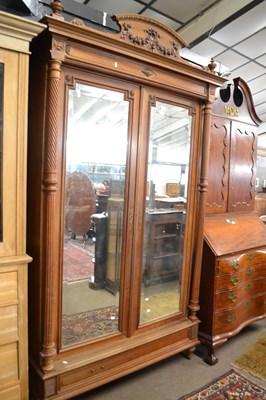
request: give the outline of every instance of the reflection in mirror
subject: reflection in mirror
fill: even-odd
[[[262,124],[259,128],[257,147],[256,171],[256,185],[255,183],[256,194],[259,193],[266,193],[266,137],[265,126],[266,124]]]
[[[186,213],[187,184],[188,180],[191,128],[191,118],[188,114],[188,110],[179,106],[157,101],[155,105],[151,107],[150,136],[149,143],[148,166],[144,240],[143,279],[141,298],[140,324],[178,312],[180,308],[179,303],[181,289],[182,267]]]
[[[77,83],[75,90],[68,90],[68,109],[66,159],[65,210],[63,265],[62,328],[62,346],[72,345],[81,341],[94,339],[118,331],[118,316],[122,237],[122,227],[124,200],[129,104],[124,99],[123,93]]]
[[[255,187],[255,210],[262,221],[266,224],[266,140],[265,125],[263,124],[259,127],[259,131],[258,138],[258,142],[256,162],[256,167],[255,172],[256,170]]]
[[[3,95],[4,75],[4,64],[0,63],[0,240],[2,243],[3,239],[3,212],[2,207],[3,201],[2,194],[3,192],[2,187],[3,183],[2,179],[3,173]]]

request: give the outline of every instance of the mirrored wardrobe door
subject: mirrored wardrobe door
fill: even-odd
[[[186,289],[183,277],[185,242],[185,236],[187,220],[188,184],[190,172],[191,132],[192,121],[191,108],[187,103],[174,96],[167,96],[158,92],[152,93],[143,89],[143,100],[146,105],[145,109],[150,111],[143,114],[142,118],[143,136],[142,146],[146,146],[146,158],[141,167],[146,170],[146,179],[144,185],[144,191],[142,195],[144,207],[142,212],[143,222],[141,237],[143,244],[142,258],[138,261],[142,264],[139,306],[140,311],[139,318],[140,325],[150,322],[154,322],[159,319],[182,313],[181,296],[186,296]]]
[[[120,305],[122,300],[124,272],[127,254],[124,254],[128,218],[125,218],[131,205],[127,200],[129,190],[134,191],[134,184],[130,190],[128,184],[129,165],[132,161],[132,154],[129,150],[132,139],[135,88],[124,88],[122,84],[110,86],[104,85],[104,78],[87,83],[77,81],[74,86],[67,89],[67,112],[65,171],[64,208],[64,225],[62,303],[62,322],[61,343],[62,347],[73,345],[88,340],[95,340],[104,336],[117,333],[122,330],[120,317],[121,313]]]

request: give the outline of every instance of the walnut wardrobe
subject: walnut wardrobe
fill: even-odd
[[[183,351],[190,357],[198,342],[198,300],[202,250],[211,106],[215,99],[215,90],[225,81],[213,73],[213,65],[205,69],[197,67],[182,59],[179,52],[186,44],[175,32],[158,22],[140,15],[118,15],[114,18],[119,28],[115,34],[87,27],[79,18],[66,23],[61,16],[61,3],[57,2],[52,15],[42,19],[48,28],[32,42],[30,73],[28,188],[28,252],[33,258],[29,279],[30,386],[32,394],[39,399],[67,399]],[[165,193],[170,182],[177,189],[172,197]]]

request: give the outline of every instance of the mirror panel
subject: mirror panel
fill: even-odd
[[[156,101],[155,105],[151,107],[150,135],[149,142],[147,183],[146,192],[146,203],[144,241],[143,273],[141,299],[140,324],[170,315],[179,311],[182,275],[182,266],[186,217],[187,188],[189,169],[189,163],[191,128],[191,118],[187,109],[176,105],[160,101]]]
[[[66,156],[65,210],[64,223],[63,276],[62,313],[62,346],[69,346],[85,340],[91,340],[119,331],[119,292],[121,263],[122,233],[127,147],[129,103],[124,98],[124,94],[120,92],[77,83],[74,90],[68,90],[68,110]]]

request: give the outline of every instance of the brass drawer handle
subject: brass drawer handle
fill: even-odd
[[[228,295],[228,300],[230,300],[232,302],[236,301],[237,297],[238,299],[238,294],[236,292],[232,293],[229,297]]]
[[[231,284],[236,285],[238,283],[239,279],[239,277],[235,276],[230,279],[230,283],[233,283]]]
[[[255,256],[254,257],[254,253],[250,253],[247,255],[247,259],[250,261],[252,261],[253,260]]]
[[[237,269],[239,265],[239,261],[236,259],[235,259],[231,261],[230,266],[231,267],[234,269]]]
[[[235,321],[237,318],[235,314],[231,314],[233,315],[229,315],[227,318],[226,322],[229,324]]]
[[[254,272],[254,269],[249,267],[247,270],[246,275],[248,276],[252,276]]]
[[[245,288],[246,291],[252,290],[253,288],[253,284],[252,283],[248,283]]]

